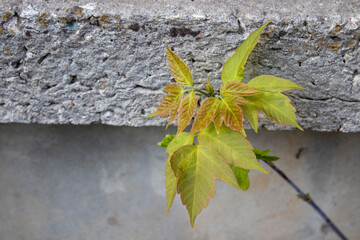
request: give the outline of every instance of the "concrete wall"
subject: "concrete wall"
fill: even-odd
[[[245,81],[261,74],[270,74],[289,79],[304,87],[305,91],[292,91],[288,93],[298,111],[298,121],[302,128],[323,131],[360,132],[360,47],[360,5],[358,0],[296,1],[260,0],[250,1],[166,0],[150,1],[102,0],[84,1],[0,0],[0,122],[42,123],[47,124],[81,124],[100,123],[124,126],[163,126],[166,120],[158,118],[149,119],[145,116],[154,111],[164,95],[162,88],[168,84],[172,78],[165,59],[164,41],[180,55],[190,67],[198,88],[209,77],[218,90],[222,66],[226,59],[249,34],[267,20],[272,19],[259,44],[255,49],[246,67]],[[260,126],[272,129],[286,128],[267,121],[262,116]]]
[[[155,127],[148,128],[114,127],[100,125],[82,126],[61,126],[6,124],[0,126],[0,240],[19,240],[26,239],[47,240],[150,239],[201,239],[206,240],[231,239],[287,239],[328,240],[337,238],[317,214],[305,203],[297,198],[296,194],[279,176],[266,166],[263,166],[271,173],[265,174],[252,171],[250,175],[251,185],[247,192],[241,192],[218,181],[215,199],[211,200],[208,208],[200,214],[195,224],[195,229],[191,230],[186,210],[177,197],[167,217],[164,215],[166,207],[164,184],[164,165],[166,157],[164,149],[155,145],[166,133],[163,128]],[[256,135],[249,132],[249,138],[255,147],[271,149],[274,154],[282,158],[276,163],[306,192],[310,192],[312,197],[350,239],[360,239],[360,206],[359,177],[360,135],[356,134],[285,131],[275,132],[261,131]],[[173,127],[168,133],[174,131]]]

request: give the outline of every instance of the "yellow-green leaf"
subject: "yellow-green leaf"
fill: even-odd
[[[185,205],[189,214],[191,227],[193,227],[195,219],[202,209],[207,207],[210,199],[214,197],[216,188],[215,179],[218,179],[236,188],[240,188],[232,170],[227,162],[225,162],[220,155],[213,150],[204,146],[198,145],[199,146],[187,145],[177,150],[172,156],[170,162],[175,175],[178,178],[177,191],[180,194],[183,205]]]
[[[281,78],[276,77],[272,75],[261,75],[254,78],[248,82],[248,85],[253,87],[259,89],[266,91],[279,92],[287,91],[293,89],[304,89],[304,88],[298,85],[287,79]]]
[[[221,86],[220,91],[220,92],[223,97],[236,96],[249,96],[261,93],[263,91],[256,88],[250,86],[244,83],[237,82],[233,81],[229,82],[228,82]]]
[[[290,99],[286,96],[280,93],[266,92],[252,96],[247,97],[248,101],[249,100],[265,113],[268,118],[277,122],[284,124],[292,125],[296,127],[301,130],[303,130],[296,121],[296,116],[295,114],[296,110],[290,103]]]
[[[246,136],[246,134],[243,128],[243,116],[241,110],[241,108],[237,105],[246,104],[250,102],[242,97],[230,96],[232,97],[224,97],[220,99],[213,97],[207,98],[201,105],[198,111],[191,130],[191,134],[193,134],[200,130],[205,128],[213,121],[217,130],[218,130],[223,123],[228,126],[235,130],[239,131]]]
[[[256,107],[257,106],[251,103],[247,103],[249,104],[242,105],[240,106],[242,110],[243,115],[245,116],[257,134],[258,128],[258,117],[259,109]]]
[[[209,97],[211,98],[208,98],[203,102],[198,110],[190,133],[193,134],[206,127],[210,124],[211,121],[213,121],[217,110],[220,103],[220,100],[214,97]]]
[[[193,82],[191,73],[189,68],[172,50],[167,47],[166,46],[166,51],[168,63],[169,66],[173,76],[176,82],[182,85],[187,86],[193,86]]]
[[[194,135],[184,132],[182,132],[174,137],[170,143],[168,145],[166,149],[166,153],[170,155],[172,154],[181,147],[187,145],[192,145],[193,143]]]
[[[252,169],[267,173],[267,171],[261,166],[257,160],[250,142],[245,139],[242,134],[229,128],[224,125],[220,127],[219,133],[218,134],[212,124],[199,132],[198,141],[200,145],[205,146],[214,150],[222,156],[229,164],[246,169]]]
[[[264,24],[259,28],[252,33],[250,35],[236,50],[234,54],[227,59],[223,67],[221,78],[223,83],[228,83],[226,82],[232,81],[241,82],[243,79],[243,73],[246,62],[251,52],[254,48],[262,32],[270,21]]]
[[[194,135],[191,135],[187,133],[181,133],[177,135],[176,135],[168,145],[166,149],[166,153],[170,154],[166,162],[165,169],[165,178],[166,176],[165,183],[167,204],[167,206],[166,214],[167,214],[173,202],[173,200],[176,194],[177,183],[177,179],[174,174],[170,164],[170,159],[172,154],[181,147],[187,145],[192,145],[193,143]]]
[[[172,122],[175,117],[179,107],[184,91],[178,84],[171,84],[167,86],[164,89],[168,94],[165,96],[163,101],[159,106],[156,112],[155,112],[151,114],[147,116],[149,117],[158,116],[162,117],[166,117],[170,114],[170,119],[168,124],[167,127]]]
[[[223,122],[222,111],[223,106],[222,105],[222,100],[219,100],[219,103],[215,113],[214,120],[213,120],[215,128],[217,133],[219,133],[220,128]]]
[[[243,118],[242,111],[238,104],[245,103],[243,103],[242,98],[238,97],[225,97],[221,99],[221,106],[220,104],[221,109],[217,112],[215,124],[218,125],[215,127],[219,128],[222,124],[223,121],[226,126],[227,126],[234,130],[239,131],[246,137],[246,134],[243,128]],[[220,114],[220,120],[218,120],[219,116],[218,114]]]
[[[176,194],[177,183],[177,179],[174,174],[170,164],[170,160],[171,156],[170,155],[166,161],[165,168],[165,185],[166,193],[167,207],[165,215],[167,215],[167,214],[169,211],[173,202],[174,198]]]
[[[177,134],[181,133],[186,127],[190,121],[193,116],[194,112],[196,109],[197,104],[197,100],[196,96],[194,92],[191,92],[181,100],[179,111],[178,120],[178,129]]]

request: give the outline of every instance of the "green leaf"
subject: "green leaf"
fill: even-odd
[[[249,181],[248,173],[250,170],[245,169],[238,167],[235,166],[230,164],[230,166],[236,178],[240,188],[245,191],[249,188],[250,184],[250,179]]]
[[[214,97],[209,97],[211,98],[208,98],[203,102],[198,110],[190,133],[193,134],[204,128],[205,128],[209,125],[211,121],[213,121],[219,106],[221,102],[220,100]]]
[[[191,227],[193,227],[195,219],[202,209],[207,207],[210,199],[214,197],[216,188],[215,179],[218,179],[239,189],[238,183],[230,166],[222,158],[218,153],[207,147],[199,145],[200,146],[187,145],[177,150],[172,156],[170,162],[175,175],[178,179],[177,188],[177,192],[180,194],[183,205],[185,205],[189,214]]]
[[[257,134],[258,128],[258,117],[259,109],[256,107],[257,106],[251,103],[247,103],[249,104],[242,105],[240,106],[242,110],[243,114],[247,119],[248,120],[255,131]]]
[[[219,133],[217,134],[213,124],[208,127],[200,131],[198,137],[198,141],[199,145],[205,146],[214,150],[220,154],[228,163],[241,168],[248,169],[252,169],[267,173],[267,172],[260,164],[257,160],[250,142],[245,139],[242,134],[227,127],[223,125],[219,130]]]
[[[170,114],[170,118],[166,128],[168,127],[175,117],[177,112],[180,105],[180,103],[184,93],[184,90],[177,84],[170,84],[164,88],[164,92],[165,91],[169,93],[165,96],[163,101],[159,106],[156,112],[152,114],[148,115],[148,117],[158,116],[162,117],[166,117]]]
[[[234,97],[243,96],[249,96],[261,93],[263,91],[247,85],[248,84],[231,81],[232,82],[228,82],[220,87],[220,92],[223,97],[236,96]]]
[[[271,151],[267,149],[268,150],[259,150],[261,149],[254,148],[253,150],[255,154],[257,159],[260,159],[266,161],[275,161],[281,158],[278,157],[269,155],[267,154]]]
[[[186,127],[192,118],[197,105],[197,100],[196,96],[194,92],[191,92],[181,100],[179,111],[178,120],[178,129],[177,134],[181,133]]]
[[[292,125],[296,127],[301,130],[303,130],[296,121],[296,116],[295,114],[296,110],[290,103],[290,99],[286,96],[280,93],[265,92],[259,94],[247,97],[246,98],[254,104],[266,114],[268,118],[277,122],[284,124]]]
[[[310,194],[311,193],[306,193],[305,195],[305,199],[302,195],[298,194],[297,193],[297,197],[300,199],[303,199],[305,201],[309,201],[311,197]]]
[[[168,63],[169,66],[173,76],[176,82],[182,85],[187,86],[193,86],[193,82],[191,73],[189,68],[172,50],[167,47],[166,46],[166,51]]]
[[[173,202],[173,200],[176,194],[177,183],[177,179],[175,176],[170,164],[170,159],[172,154],[181,147],[187,145],[192,145],[193,143],[194,136],[184,132],[177,135],[171,135],[174,136],[174,137],[170,143],[168,145],[166,151],[169,155],[165,165],[165,178],[166,176],[165,182],[167,205],[166,215],[167,214]]]
[[[167,147],[172,140],[173,140],[176,135],[168,134],[162,139],[162,141],[157,143],[157,145],[161,146],[162,147]]]
[[[305,89],[289,80],[283,78],[279,78],[271,75],[261,75],[254,78],[248,82],[248,85],[253,87],[259,89],[266,91],[279,92],[287,91],[293,89]]]
[[[226,83],[232,81],[241,82],[243,79],[243,73],[246,62],[251,52],[254,48],[262,32],[270,21],[264,24],[258,29],[251,33],[249,37],[237,48],[234,54],[227,59],[223,67],[221,78],[223,83]]]

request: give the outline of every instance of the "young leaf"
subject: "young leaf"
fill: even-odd
[[[248,84],[238,82],[230,81],[232,82],[228,82],[221,86],[220,91],[220,92],[223,97],[236,96],[234,97],[241,96],[249,96],[261,93],[263,91],[247,85]]]
[[[211,125],[205,129],[204,129],[199,132],[198,141],[199,145],[208,147],[214,150],[220,154],[228,163],[245,169],[252,169],[267,173],[267,172],[259,163],[256,159],[253,149],[249,141],[246,140],[242,135],[242,134],[227,127],[223,125],[220,129],[218,135],[213,125]]]
[[[152,114],[151,113],[148,117],[158,116],[162,117],[166,117],[170,114],[170,119],[168,125],[167,123],[167,127],[168,127],[175,117],[179,107],[181,99],[182,99],[184,91],[178,84],[170,84],[164,88],[164,92],[165,91],[169,93],[165,96],[163,101],[159,106],[156,112]]]
[[[223,122],[222,111],[223,106],[221,105],[223,105],[222,100],[219,100],[219,104],[216,110],[215,115],[213,120],[215,129],[218,134],[220,130],[220,128]]]
[[[241,100],[244,98],[238,97],[225,97],[221,99],[221,106],[220,104],[221,109],[217,111],[216,119],[215,123],[218,130],[221,125],[223,121],[226,126],[227,126],[234,130],[239,131],[246,137],[246,134],[243,128],[243,118],[242,111],[238,104],[244,104],[248,102]],[[220,117],[220,121],[219,119],[219,115],[217,114],[221,114]]]
[[[302,195],[298,194],[297,195],[298,199],[303,199],[305,201],[309,201],[311,197],[310,194],[311,193],[306,193],[304,198]]]
[[[181,100],[180,109],[179,107],[178,124],[178,129],[177,134],[181,133],[186,127],[193,116],[194,112],[196,109],[197,104],[197,100],[196,96],[194,92],[191,92]]]
[[[284,95],[280,93],[265,92],[263,93],[247,97],[247,99],[253,103],[266,114],[269,119],[279,122],[279,123],[292,125],[297,127],[298,129],[303,130],[296,121],[295,109],[290,103],[290,99]]]
[[[172,140],[173,140],[176,135],[168,134],[165,136],[166,137],[162,139],[162,141],[157,143],[157,145],[163,147],[167,147]]]
[[[193,82],[191,73],[189,68],[172,50],[167,47],[166,48],[166,49],[168,64],[176,82],[182,85],[187,86],[193,86]]]
[[[230,164],[230,166],[236,178],[240,188],[245,191],[249,188],[250,184],[250,181],[248,175],[249,170],[244,169]]]
[[[170,162],[175,175],[178,179],[177,192],[180,194],[183,205],[185,205],[188,211],[190,219],[191,227],[193,227],[196,216],[200,213],[202,209],[207,207],[210,199],[214,197],[216,188],[215,179],[218,179],[234,187],[239,188],[238,183],[230,166],[223,160],[221,156],[211,149],[200,145],[199,146],[187,145],[177,150],[172,156]]]
[[[287,91],[293,89],[305,89],[289,80],[283,78],[279,78],[271,75],[261,75],[254,78],[248,82],[248,85],[261,90],[275,92],[280,92]]]
[[[173,202],[173,200],[176,194],[177,179],[175,176],[170,164],[170,159],[172,154],[181,147],[187,145],[192,145],[193,143],[194,135],[192,135],[185,133],[181,133],[177,135],[171,135],[174,136],[173,140],[169,143],[167,148],[165,152],[169,154],[169,156],[166,162],[165,169],[165,178],[166,176],[165,183],[167,204],[167,207],[166,214],[167,214]]]
[[[213,121],[219,105],[220,104],[220,100],[214,97],[209,97],[211,98],[208,98],[203,102],[198,110],[190,133],[193,134],[204,128],[205,128],[209,125],[211,121]]]
[[[215,96],[214,89],[209,80],[210,79],[208,79],[205,85],[205,89],[209,92],[211,96]]]
[[[255,131],[257,134],[258,126],[258,117],[259,109],[256,107],[257,106],[251,103],[248,103],[248,104],[240,106],[242,110],[243,114],[248,120]]]
[[[274,156],[272,156],[268,155],[268,152],[269,154],[270,150],[263,150],[265,151],[255,148],[253,150],[255,154],[257,159],[260,159],[266,161],[275,161],[281,158]]]
[[[259,28],[252,33],[250,35],[236,50],[234,54],[227,59],[223,67],[221,78],[223,83],[228,83],[226,82],[232,81],[241,82],[243,79],[243,73],[245,64],[251,52],[254,48],[262,32],[270,21],[264,24]]]

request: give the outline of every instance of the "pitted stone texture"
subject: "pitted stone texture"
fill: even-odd
[[[12,122],[58,124],[83,124],[100,123],[114,125],[141,126],[153,126],[164,125],[168,119],[146,118],[148,114],[156,110],[164,95],[162,88],[171,82],[172,78],[165,59],[164,41],[188,64],[193,74],[195,84],[200,87],[209,76],[218,90],[220,84],[221,68],[226,59],[249,34],[269,18],[273,19],[249,59],[245,72],[245,82],[260,74],[269,74],[289,79],[304,87],[304,91],[291,91],[287,93],[297,110],[298,122],[305,129],[328,131],[360,132],[360,52],[359,48],[360,30],[359,4],[356,0],[338,4],[334,1],[328,1],[325,5],[318,1],[303,6],[289,0],[279,5],[275,0],[268,8],[259,11],[265,2],[259,1],[239,7],[235,1],[207,3],[203,1],[188,2],[176,1],[171,5],[165,0],[150,4],[139,0],[128,3],[119,0],[115,3],[96,1],[91,2],[79,1],[75,4],[71,2],[49,1],[48,5],[39,1],[2,1],[1,3],[0,56],[0,123]],[[290,127],[272,123],[262,116],[260,126],[269,129],[286,129]]]

